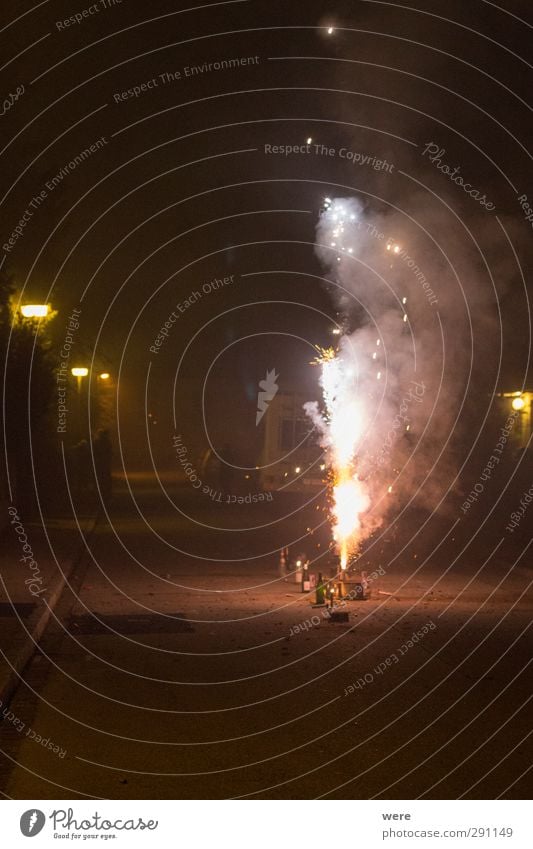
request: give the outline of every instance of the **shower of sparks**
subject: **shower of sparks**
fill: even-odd
[[[333,260],[338,264],[342,263],[343,256],[350,258],[355,256],[355,249],[360,237],[361,222],[352,205],[349,201],[335,200],[325,197],[320,215],[325,219],[327,225],[328,239],[327,246],[333,250]]]
[[[357,448],[365,428],[364,410],[356,398],[353,369],[332,349],[320,349],[316,361],[322,368],[320,381],[325,405],[325,412],[322,418],[323,446],[327,449],[331,471],[331,507],[334,539],[340,554],[341,569],[346,569],[350,556],[357,551],[362,514],[368,509],[370,502],[365,483],[357,476]]]

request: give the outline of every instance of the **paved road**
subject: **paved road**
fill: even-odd
[[[323,515],[311,505],[307,515],[276,522],[291,503],[220,506],[178,490],[172,495],[178,507],[138,480],[135,502],[122,491],[115,499],[109,522],[100,522],[70,590],[64,593],[43,641],[9,707],[14,717],[0,726],[0,788],[13,798],[306,798],[327,795],[333,798],[455,798],[530,797],[527,736],[531,728],[531,641],[527,633],[533,608],[527,566],[510,569],[502,547],[485,566],[479,553],[467,551],[455,561],[465,541],[453,535],[433,554],[430,539],[398,556],[399,544],[387,540],[373,550],[371,563],[386,573],[374,582],[372,599],[349,605],[349,623],[331,624],[292,583],[278,579],[276,549]],[[408,644],[417,629],[423,636]]]

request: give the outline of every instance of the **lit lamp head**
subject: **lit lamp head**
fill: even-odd
[[[21,306],[21,313],[24,318],[43,318],[47,316],[49,311],[49,304],[27,304]]]
[[[85,377],[88,375],[88,368],[84,367],[73,367],[71,370],[72,375],[78,378]]]
[[[518,411],[520,411],[524,409],[525,405],[525,399],[521,396],[516,396],[512,401],[512,406],[513,410]]]
[[[99,379],[104,380],[104,381],[109,379],[110,378],[110,374],[106,372],[102,372],[104,373],[99,374]]]

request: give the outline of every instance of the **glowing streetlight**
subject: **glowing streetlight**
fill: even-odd
[[[307,140],[307,145],[313,144],[312,143],[312,137],[308,137]]]
[[[512,402],[512,408],[516,411],[520,411],[524,409],[525,405],[525,399],[521,396],[517,397],[515,397]]]
[[[88,368],[84,367],[74,367],[71,369],[71,373],[76,379],[77,383],[78,397],[82,396],[81,395],[81,387],[82,379],[87,376],[89,372]]]
[[[21,306],[21,313],[24,318],[42,318],[47,316],[49,311],[49,304],[27,304]]]
[[[331,26],[327,28],[327,31],[328,35],[332,35],[334,32],[334,27]]]
[[[104,373],[99,374],[99,379],[104,380],[104,381],[109,379],[110,378],[110,374],[106,372],[102,372]]]

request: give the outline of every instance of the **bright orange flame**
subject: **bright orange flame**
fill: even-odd
[[[339,478],[333,486],[334,535],[339,545],[340,553],[341,569],[346,569],[350,553],[356,549],[358,541],[358,532],[361,526],[360,515],[368,509],[369,499],[363,483],[354,475],[350,478],[348,470],[344,469],[340,474]]]
[[[361,405],[354,396],[354,378],[353,369],[331,349],[320,351],[319,361],[322,365],[321,381],[327,413],[324,431],[325,435],[324,446],[328,448],[333,475],[332,496],[333,529],[334,537],[339,549],[341,569],[346,569],[350,554],[357,549],[362,514],[368,509],[370,502],[365,484],[357,476],[355,469],[356,464],[355,457],[358,444],[364,430],[364,412]]]

